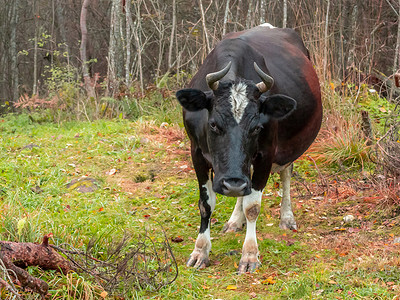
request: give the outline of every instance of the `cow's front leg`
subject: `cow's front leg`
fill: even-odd
[[[259,191],[252,189],[252,194],[243,197],[243,211],[246,218],[246,235],[242,251],[242,257],[240,261],[238,271],[239,273],[252,272],[256,270],[260,265],[259,259],[259,254],[257,241],[256,234],[256,223],[261,207],[262,190]]]
[[[292,210],[290,195],[290,185],[292,169],[292,164],[280,172],[280,176],[282,185],[282,198],[280,212],[280,228],[290,230],[296,230],[297,228],[296,222]]]
[[[224,226],[222,231],[225,233],[226,232],[236,232],[242,230],[243,227],[246,221],[246,219],[243,210],[243,197],[238,197],[237,200],[235,207],[229,220]]]
[[[201,221],[200,230],[198,236],[196,240],[195,247],[187,262],[187,266],[193,266],[197,268],[204,268],[210,265],[209,257],[209,253],[211,249],[210,228],[210,219],[211,215],[215,208],[216,201],[216,197],[215,193],[212,189],[212,184],[209,179],[204,185],[199,184],[200,191],[199,208],[201,217]]]

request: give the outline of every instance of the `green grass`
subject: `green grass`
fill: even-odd
[[[306,197],[302,197],[303,204],[295,209],[295,213],[303,218],[298,221],[301,227],[300,232],[286,232],[279,229],[278,203],[280,199],[272,183],[279,180],[273,175],[264,193],[272,193],[265,199],[258,223],[258,235],[262,266],[255,274],[236,275],[236,266],[239,262],[245,232],[222,234],[223,225],[229,217],[235,202],[234,198],[218,197],[212,234],[211,266],[204,270],[195,270],[184,265],[193,248],[200,220],[197,206],[198,196],[197,185],[188,154],[189,142],[178,125],[165,132],[159,129],[161,121],[100,120],[93,122],[67,122],[59,125],[51,123],[35,124],[25,115],[10,115],[0,119],[0,239],[21,242],[40,242],[44,234],[54,233],[50,243],[59,244],[67,243],[84,250],[90,239],[113,232],[118,237],[126,230],[138,233],[160,231],[156,221],[162,225],[169,239],[178,236],[184,238],[182,243],[170,242],[179,267],[179,275],[176,281],[157,292],[132,287],[127,294],[127,299],[259,299],[391,299],[398,294],[400,277],[398,253],[379,244],[375,256],[359,250],[371,248],[363,239],[360,247],[354,247],[341,256],[340,251],[328,238],[347,240],[346,231],[331,235],[319,233],[333,231],[336,224],[325,223],[320,229],[315,230],[308,228],[321,220],[311,215],[315,201]],[[102,289],[90,276],[74,273],[64,276],[54,271],[43,271],[30,266],[29,271],[50,284],[49,299],[99,299]],[[93,193],[82,194],[65,187],[70,181],[84,175],[96,179],[100,187]],[[314,184],[317,175],[312,162],[304,158],[296,163],[297,171],[307,184]],[[106,238],[97,248],[102,250],[110,240]],[[330,219],[338,218],[333,209],[328,211]],[[112,169],[117,169],[116,175],[106,175]],[[380,235],[387,236],[390,231],[381,230]],[[39,186],[41,193],[32,191]],[[232,285],[237,289],[226,289]]]

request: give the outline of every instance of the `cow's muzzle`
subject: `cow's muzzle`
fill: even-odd
[[[251,189],[249,181],[245,179],[239,178],[222,178],[219,185],[220,186],[221,194],[228,196],[234,197],[238,197],[248,195],[251,193]]]

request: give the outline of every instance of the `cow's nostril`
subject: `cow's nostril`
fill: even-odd
[[[223,180],[223,184],[226,189],[230,192],[236,193],[241,192],[247,187],[247,182],[241,179],[235,179],[235,178],[233,179]]]

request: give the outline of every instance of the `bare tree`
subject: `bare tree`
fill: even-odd
[[[114,95],[118,93],[119,87],[119,79],[126,78],[126,67],[127,66],[123,67],[125,62],[124,59],[124,54],[123,54],[130,39],[128,36],[124,36],[123,31],[122,22],[122,9],[120,0],[112,0],[111,8],[109,37],[108,60],[108,75],[109,89],[111,90],[111,94]],[[129,21],[130,17],[126,16],[124,22]],[[130,10],[126,13],[129,15],[130,14]],[[123,42],[125,45],[125,49],[124,51]],[[130,33],[131,28],[130,26],[129,31]],[[130,5],[129,2],[126,6]]]
[[[222,35],[223,37],[226,33],[226,29],[228,18],[229,10],[229,6],[230,0],[226,0],[226,3],[224,16],[223,25]]]
[[[62,6],[62,0],[56,0],[55,3],[55,7],[56,17],[58,24],[59,33],[61,37],[62,44],[64,48],[64,52],[67,59],[69,66],[69,59],[70,51],[68,43],[67,35],[65,17],[64,19],[64,14]]]
[[[11,63],[12,85],[13,89],[12,98],[13,103],[17,101],[19,94],[18,96],[19,89],[18,91],[19,83],[19,76],[17,59],[18,55],[17,50],[17,41],[16,32],[18,24],[18,11],[17,7],[18,3],[17,1],[13,1],[12,3],[11,22],[12,23],[11,30],[11,45],[10,49]]]
[[[253,0],[249,0],[249,4],[247,14],[246,23],[246,27],[247,29],[253,26],[254,25],[253,18],[254,18],[253,11]]]
[[[283,23],[282,28],[286,28],[287,26],[287,0],[283,0]]]
[[[82,63],[82,69],[85,87],[87,93],[89,97],[95,97],[95,94],[93,85],[92,85],[90,76],[89,71],[86,51],[87,51],[88,34],[87,29],[87,14],[88,8],[90,4],[90,0],[84,0],[82,5],[81,16],[80,14],[80,19],[81,37],[82,35],[81,42],[80,52]]]
[[[203,32],[204,39],[205,37],[206,49],[207,53],[209,53],[211,49],[209,40],[208,33],[206,25],[205,15],[203,7],[202,0],[199,0],[199,3],[201,15],[202,24]]]
[[[126,23],[125,28],[126,26],[126,46],[125,44],[126,51],[125,72],[125,83],[128,88],[130,87],[131,83],[131,72],[132,74],[131,67],[131,44],[133,36],[131,32],[132,26],[131,27],[132,21],[131,6],[129,2],[125,4],[125,14],[126,20],[125,18]]]
[[[400,0],[398,2],[399,7],[398,10],[398,25],[397,35],[395,51],[393,66],[393,73],[395,73],[400,69],[399,64],[399,59],[400,51],[399,53],[400,47]]]
[[[35,95],[37,94],[38,68],[38,60],[37,62],[38,56],[38,45],[39,25],[39,7],[37,1],[38,0],[34,0],[33,2],[34,20],[35,28],[34,43],[34,47],[33,76],[33,83],[32,94]]]
[[[266,14],[266,10],[267,6],[266,0],[260,0],[260,24],[262,24],[266,22],[266,17],[265,19]]]
[[[234,31],[237,31],[238,29],[239,22],[241,13],[242,0],[238,0],[238,3],[236,9],[236,16],[234,26]]]
[[[137,70],[136,74],[140,75],[139,76],[140,86],[141,92],[143,95],[144,89],[144,82],[143,73],[142,58],[143,46],[141,37],[142,27],[141,8],[141,4],[142,0],[137,0],[135,8],[136,8],[135,13],[136,18],[133,31],[134,38],[137,54]]]
[[[328,38],[329,20],[330,4],[330,0],[327,0],[327,6],[325,22],[324,39],[324,48],[323,67],[323,73],[326,79],[327,75],[327,66],[329,41]]]

